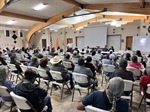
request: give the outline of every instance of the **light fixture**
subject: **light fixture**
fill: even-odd
[[[116,20],[115,20],[111,22],[111,26],[116,26],[117,22]]]
[[[10,25],[15,23],[17,21],[13,20],[10,20],[6,23]]]
[[[107,8],[102,9],[104,10],[93,12],[82,14],[79,15],[75,14],[75,11],[74,14],[71,16],[64,16],[63,14],[62,18],[64,19],[65,18],[69,18],[82,16],[93,14],[104,12],[108,11],[107,10]]]
[[[33,8],[33,9],[37,11],[40,10],[41,10],[47,6],[46,4],[41,3],[39,4]]]

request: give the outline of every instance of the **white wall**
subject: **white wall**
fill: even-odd
[[[23,37],[18,37],[16,40],[17,43],[14,43],[14,39],[12,37],[13,33],[11,29],[10,32],[10,37],[6,37],[4,34],[4,30],[0,30],[0,47],[1,49],[5,49],[7,47],[11,48],[10,49],[14,46],[17,48],[27,47],[27,43],[25,39],[26,32],[24,30],[23,34]],[[18,36],[18,33],[17,30],[15,34]]]
[[[147,28],[143,28],[142,26],[144,26],[148,27],[149,23],[144,23],[144,21],[136,20],[136,21],[123,25],[120,27],[108,26],[107,36],[108,35],[121,35],[121,41],[122,39],[121,46],[121,50],[125,50],[126,46],[126,37],[129,36],[137,36],[137,34],[140,35],[146,35],[147,31]],[[58,37],[59,42],[59,46],[65,50],[66,50],[67,40],[67,38],[72,38],[73,40],[74,48],[76,45],[76,37],[79,36],[84,36],[84,30],[82,29],[78,31],[74,30],[76,29],[68,28],[64,28],[59,30],[58,31],[58,32],[51,31],[52,35],[53,46],[54,48],[56,44],[56,40]],[[49,29],[46,29],[45,34],[40,33],[36,35],[35,34],[31,40],[31,43],[30,44],[40,47],[42,46],[41,43],[41,39],[46,38],[48,41],[47,40],[47,45],[49,45],[49,42],[50,33]],[[94,23],[94,25],[98,25],[101,23]],[[93,27],[93,24],[89,24],[92,25]],[[102,45],[101,47],[103,47]],[[141,28],[138,28],[139,27]],[[149,33],[148,34],[149,36]]]

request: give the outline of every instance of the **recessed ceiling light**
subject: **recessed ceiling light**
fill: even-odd
[[[10,20],[6,23],[10,25],[15,23],[17,21],[13,20]]]
[[[39,4],[33,8],[33,9],[37,11],[40,10],[41,10],[47,6],[46,4],[41,3]]]

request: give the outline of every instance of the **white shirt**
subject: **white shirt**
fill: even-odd
[[[66,45],[70,48],[73,48],[73,43],[69,43]]]

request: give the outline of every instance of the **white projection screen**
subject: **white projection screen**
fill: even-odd
[[[84,44],[85,48],[86,46],[93,47],[100,46],[101,48],[105,46],[107,43],[107,26],[88,26],[90,27],[85,27],[84,30]]]
[[[133,39],[132,45],[132,49],[133,51],[140,50],[141,52],[145,52],[146,53],[150,52],[150,36],[134,36]]]

